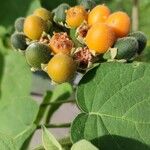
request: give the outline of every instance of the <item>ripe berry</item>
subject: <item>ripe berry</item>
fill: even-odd
[[[86,11],[83,6],[74,6],[76,7],[71,7],[71,8],[67,10],[66,15],[66,21],[67,25],[71,28],[75,28],[79,26],[80,26],[81,23],[85,20],[87,20],[87,17],[88,15]]]
[[[40,17],[34,15],[30,15],[32,16],[28,16],[25,20],[24,25],[24,32],[26,36],[33,40],[38,40],[43,32],[44,31],[48,30],[47,29],[47,25],[45,21]]]
[[[65,54],[60,53],[58,54],[57,54],[49,61],[48,66],[48,74],[52,80],[56,82],[57,83],[61,83],[69,81],[74,76],[76,69],[76,65],[72,58],[69,56]]]

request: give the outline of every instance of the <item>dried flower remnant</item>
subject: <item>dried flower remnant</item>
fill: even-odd
[[[93,59],[94,58],[92,54],[89,50],[87,46],[85,47],[79,47],[74,54],[74,60],[78,62],[79,64],[79,68],[84,69],[84,68],[88,68],[91,63],[92,63]]]
[[[45,44],[49,45],[50,43],[50,35],[49,35],[45,33],[43,33],[39,40],[39,42]]]
[[[74,44],[73,43],[69,38],[66,32],[62,32],[58,33],[54,33],[54,34],[51,39],[50,42],[50,46],[53,52],[56,53],[61,53],[59,52],[66,54],[70,54]]]
[[[80,43],[84,44],[85,42],[84,43],[84,38],[85,38],[90,27],[89,26],[87,22],[88,21],[85,21],[77,28],[76,33],[77,39]]]

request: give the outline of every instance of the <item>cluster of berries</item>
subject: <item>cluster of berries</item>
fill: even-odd
[[[119,11],[117,12],[111,13],[110,9],[105,5],[97,5],[91,0],[82,0],[80,5],[72,7],[65,3],[61,4],[56,8],[52,12],[44,8],[39,8],[34,11],[32,15],[25,17],[27,18],[19,17],[15,22],[15,27],[16,31],[11,37],[11,43],[15,49],[21,51],[25,55],[27,62],[30,66],[32,71],[40,70],[46,71],[52,80],[57,83],[62,83],[71,80],[74,76],[76,71],[86,71],[96,62],[102,62],[110,60],[118,60],[116,61],[124,60],[128,61],[134,58],[142,52],[146,45],[147,39],[144,33],[139,31],[131,33],[129,33],[131,24],[130,17],[124,12]]]

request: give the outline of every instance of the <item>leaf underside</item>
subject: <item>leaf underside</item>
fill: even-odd
[[[5,63],[2,80],[1,85],[0,109],[0,132],[10,136],[13,139],[16,146],[19,149],[27,138],[33,133],[36,127],[34,123],[36,117],[38,112],[38,106],[36,102],[30,97],[31,79],[32,75],[30,70],[24,59],[24,57],[14,52],[12,52],[6,56],[5,57]]]

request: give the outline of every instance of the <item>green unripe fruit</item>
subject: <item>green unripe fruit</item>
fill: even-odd
[[[147,43],[147,37],[146,36],[143,32],[139,31],[135,31],[137,32],[133,32],[128,35],[131,37],[133,37],[137,39],[139,46],[138,50],[137,51],[138,54],[142,54],[141,53],[144,49],[145,48]]]
[[[96,4],[94,0],[83,0],[80,2],[80,6],[81,4],[86,10],[90,10],[96,6]]]
[[[48,28],[47,25],[46,21],[45,21],[40,17],[34,15],[30,15],[32,16],[28,16],[25,20],[24,25],[24,32],[26,36],[33,40],[38,40],[41,36],[44,31],[46,32]]]
[[[47,61],[49,61],[51,57],[51,53],[50,49],[47,45],[36,42],[35,42],[31,44],[30,44],[26,50],[26,54],[25,52],[26,59],[28,63],[31,67],[40,69],[41,68],[41,64],[45,64],[49,62]]]
[[[49,62],[48,65],[48,75],[49,75],[51,79],[57,83],[61,83],[69,81],[74,76],[76,69],[76,64],[71,57],[65,54],[59,53],[55,55],[54,56]]]
[[[24,17],[19,17],[21,18],[17,18],[15,22],[15,30],[19,32],[23,32],[23,28],[25,19]]]
[[[54,10],[54,19],[53,17],[54,22],[59,24],[62,25],[65,23],[66,19],[66,10],[67,10],[71,7],[67,4],[65,3],[61,4]]]
[[[136,53],[138,48],[138,44],[137,40],[133,37],[126,37],[118,39],[114,46],[116,49],[117,47],[117,54],[115,58],[118,59],[124,59],[129,60],[134,56],[135,56]]]
[[[52,21],[52,13],[46,9],[44,8],[39,8],[35,10],[33,14],[42,18],[43,20],[47,21],[49,21],[47,20]]]
[[[27,37],[22,33],[14,33],[11,37],[11,43],[12,45],[15,49],[26,50],[27,46],[26,39]]]

